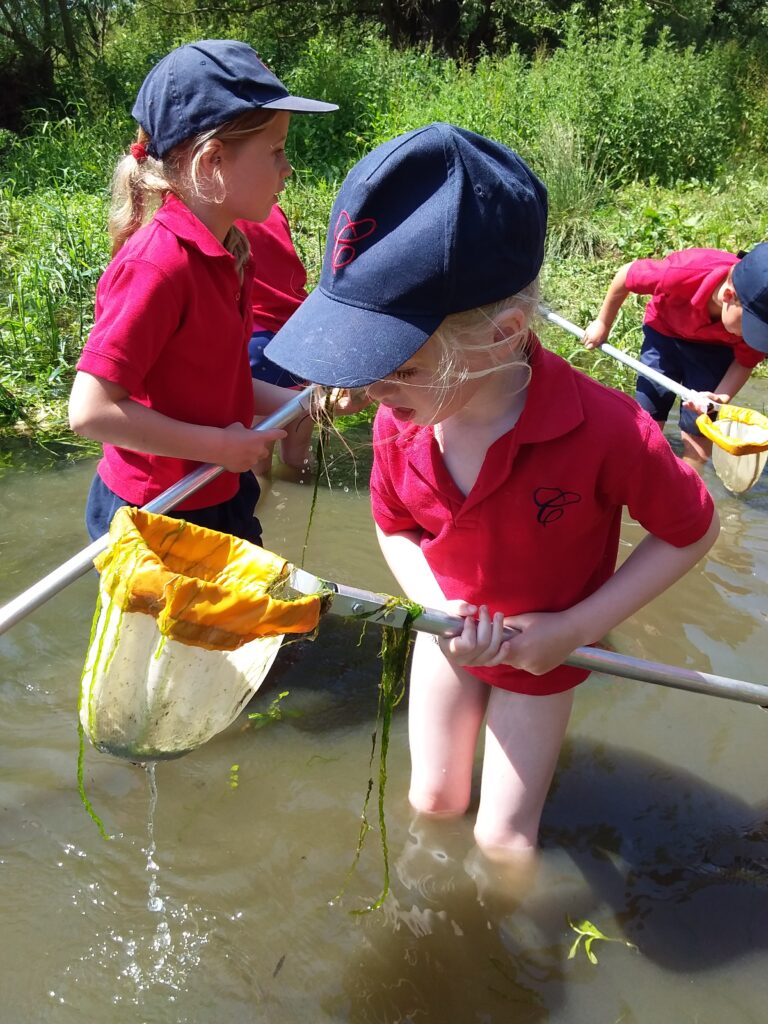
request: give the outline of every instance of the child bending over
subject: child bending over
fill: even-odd
[[[574,689],[588,673],[562,664],[574,647],[594,643],[686,573],[712,545],[719,529],[712,501],[695,471],[674,456],[653,419],[630,398],[593,381],[541,346],[531,329],[546,227],[546,189],[517,155],[499,143],[447,124],[434,124],[384,143],[351,169],[333,209],[320,285],[267,347],[267,356],[303,378],[344,387],[362,387],[378,402],[371,495],[382,550],[403,591],[416,602],[466,615],[462,636],[448,640],[417,636],[410,678],[409,733],[412,764],[410,802],[417,811],[432,816],[461,815],[468,809],[475,751],[484,724],[485,743],[475,841],[489,857],[503,861],[529,857],[536,844],[541,813],[570,714]],[[649,532],[618,570],[616,564],[623,508]],[[518,632],[505,640],[504,625]]]
[[[680,427],[683,443],[683,457],[698,468],[711,456],[712,442],[701,434],[695,422],[697,414],[706,412],[710,402],[730,403],[747,380],[755,366],[768,355],[768,243],[762,243],[741,257],[721,250],[695,248],[671,253],[663,259],[640,259],[620,267],[610,285],[597,318],[589,324],[582,337],[587,348],[599,347],[607,340],[618,311],[630,292],[652,296],[645,309],[640,361],[690,389],[702,393],[699,400],[684,404],[680,412]],[[674,393],[641,376],[637,380],[636,399],[663,428],[675,399]]]

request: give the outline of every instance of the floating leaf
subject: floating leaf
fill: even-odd
[[[593,943],[598,940],[608,942],[616,942],[621,943],[631,949],[638,949],[635,945],[627,940],[607,936],[591,922],[585,919],[575,923],[568,915],[566,919],[569,926],[578,936],[570,948],[567,959],[573,959],[583,938],[584,940],[584,952],[591,963],[597,965],[598,959],[592,948]]]

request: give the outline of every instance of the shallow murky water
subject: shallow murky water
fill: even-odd
[[[404,708],[396,713],[390,750],[387,802],[393,892],[381,913],[350,915],[378,895],[383,875],[377,834],[372,834],[342,898],[338,899],[356,844],[375,717],[379,635],[326,616],[317,640],[285,648],[251,710],[265,710],[283,689],[285,718],[257,730],[245,719],[185,758],[156,766],[156,803],[146,770],[87,750],[86,790],[113,837],[103,841],[79,802],[76,784],[78,683],[95,597],[95,576],[91,573],[0,638],[0,888],[3,910],[0,1021],[64,1024],[102,1019],[159,1024],[232,1024],[312,1021],[435,1024],[557,1022],[752,1024],[766,1020],[768,924],[768,714],[755,707],[636,682],[594,677],[579,689],[571,728],[544,816],[542,864],[536,886],[517,904],[489,881],[473,860],[471,818],[427,829],[412,821],[406,802],[408,759]],[[740,501],[710,479],[725,526],[717,545],[701,567],[610,637],[617,651],[768,684],[768,479]],[[6,473],[0,480],[0,603],[16,594],[87,543],[80,514],[93,466],[83,464],[54,471]],[[321,492],[307,554],[306,567],[342,582],[391,592],[395,586],[377,552],[365,494],[339,488]],[[308,487],[276,481],[261,508],[268,547],[300,560],[310,496]],[[608,936],[634,944],[595,942],[598,965],[590,964],[581,947],[568,959],[575,936],[566,918],[590,920]],[[623,536],[628,548],[642,532],[629,522]]]

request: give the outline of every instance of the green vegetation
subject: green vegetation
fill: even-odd
[[[683,0],[668,28],[660,26],[667,14],[639,4],[510,3],[465,5],[453,36],[441,30],[451,5],[437,0],[392,6],[392,23],[377,25],[375,13],[344,2],[292,6],[290,26],[278,8],[222,11],[168,18],[140,2],[112,6],[103,26],[86,18],[72,26],[74,49],[55,39],[50,102],[17,113],[19,131],[0,129],[0,429],[6,452],[28,440],[60,454],[94,450],[67,431],[65,410],[74,364],[92,323],[94,288],[109,258],[105,226],[111,171],[135,131],[128,112],[138,86],[151,63],[181,41],[217,34],[254,40],[263,55],[293,90],[338,101],[341,111],[327,118],[295,117],[289,142],[296,171],[283,200],[312,283],[318,278],[330,205],[343,175],[360,156],[387,137],[433,120],[448,120],[498,139],[519,150],[550,187],[551,217],[544,287],[547,302],[581,325],[591,318],[618,263],[692,244],[740,250],[768,237],[768,172],[763,169],[768,141],[768,20],[762,5],[741,0],[711,5],[702,0]],[[612,360],[584,352],[575,340],[550,327],[542,333],[554,348],[611,384],[628,386],[629,378]],[[636,345],[642,301],[627,301],[613,336],[619,344]],[[46,49],[27,22],[29,52]],[[421,37],[406,14],[412,8],[423,13]],[[0,81],[10,65],[0,42]],[[33,0],[17,0],[21,8],[37,9]]]
[[[575,959],[580,943],[584,940],[583,948],[588,961],[594,965],[598,965],[598,959],[592,948],[593,943],[597,941],[620,943],[633,950],[637,951],[637,946],[627,940],[607,936],[588,920],[574,921],[567,917],[567,922],[570,928],[576,933],[577,937],[571,946],[568,955],[568,959]]]

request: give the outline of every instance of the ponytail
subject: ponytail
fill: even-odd
[[[163,162],[148,155],[146,147],[149,137],[140,126],[137,136],[128,153],[121,158],[114,172],[112,184],[112,196],[108,227],[109,234],[112,244],[112,257],[116,254],[131,235],[147,222],[162,202],[164,196],[174,190],[164,172]]]
[[[108,227],[113,257],[133,233],[147,223],[169,193],[176,194],[183,202],[185,191],[214,204],[225,199],[224,181],[217,177],[204,182],[200,175],[200,161],[205,145],[216,138],[226,143],[235,144],[264,129],[276,116],[275,111],[258,108],[247,112],[215,128],[188,139],[176,146],[161,160],[149,155],[150,136],[140,126],[135,141],[116,166],[112,183],[112,198]],[[235,257],[239,271],[247,260],[250,251],[247,239],[233,227],[224,244]]]

